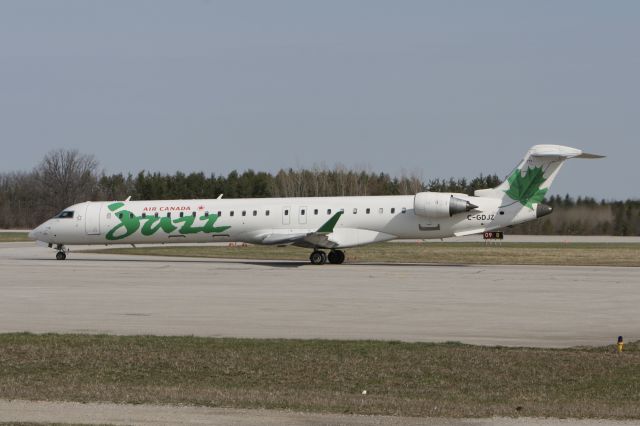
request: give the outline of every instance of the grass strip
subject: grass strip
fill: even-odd
[[[317,412],[455,417],[540,416],[586,418],[640,418],[640,342],[627,344],[624,353],[618,354],[610,347],[555,349],[486,347],[449,343],[436,344],[369,341],[287,340],[138,336],[1,334],[0,342],[0,398],[13,399],[166,404],[185,404],[221,407],[278,409]]]
[[[110,426],[108,425],[97,425],[94,423],[90,424],[74,423],[51,423],[29,422],[0,422],[0,426]]]
[[[5,242],[22,242],[33,241],[28,238],[28,233],[26,232],[0,232],[0,243]]]
[[[640,266],[640,244],[574,243],[504,243],[500,245],[486,245],[482,243],[380,243],[345,250],[347,263],[369,263],[382,262],[405,263],[460,264],[529,265],[614,266]],[[122,254],[247,259],[292,260],[307,261],[311,250],[294,247],[244,246],[185,246],[130,248],[116,248],[100,251],[105,253]]]

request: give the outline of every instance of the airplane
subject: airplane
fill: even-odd
[[[70,206],[28,233],[31,239],[45,243],[57,251],[56,260],[66,260],[67,245],[148,244],[230,242],[283,246],[292,245],[311,249],[310,262],[315,265],[344,263],[345,255],[342,249],[397,239],[438,239],[475,234],[498,230],[545,216],[552,212],[552,208],[542,203],[544,198],[564,162],[571,158],[600,158],[604,156],[585,153],[579,149],[558,145],[536,145],[529,149],[525,156],[502,184],[494,188],[476,190],[473,196],[460,193],[421,192],[413,195],[232,199],[207,199],[131,201],[130,197],[123,201],[97,202],[88,201]]]

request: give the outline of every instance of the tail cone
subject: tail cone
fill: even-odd
[[[552,213],[553,209],[552,207],[541,203],[537,205],[536,210],[536,218],[539,218],[548,215]]]

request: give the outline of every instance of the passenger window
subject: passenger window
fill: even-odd
[[[394,214],[395,212],[395,208],[391,208],[391,213]]]
[[[159,216],[158,212],[157,212],[153,215],[157,218],[159,217]]]
[[[167,212],[167,213],[166,217],[169,218],[171,217],[171,212]]]
[[[234,216],[234,211],[230,211],[230,216]]]
[[[242,213],[242,216],[246,216],[246,211],[242,211],[241,215]]]
[[[131,220],[132,219],[134,218],[134,214],[130,212],[129,216]]]
[[[403,207],[401,211],[404,215],[405,214],[407,209],[404,207]]]
[[[314,209],[314,215],[318,215],[318,209]]]
[[[366,214],[370,214],[370,208],[366,208]]]
[[[305,211],[303,208],[300,213],[301,215],[305,215]]]
[[[289,213],[289,211],[287,210],[286,211],[285,209],[284,214],[286,217]]]
[[[141,217],[143,218],[141,219],[145,219],[146,217],[146,213],[142,213]]]
[[[183,218],[184,216],[184,212],[180,212],[179,215],[180,218]]]
[[[266,210],[265,213],[266,216],[269,216],[270,215],[270,211],[268,210]]]
[[[124,215],[123,213],[119,213],[118,216],[119,219],[121,219],[125,216]]]
[[[195,219],[196,216],[196,214],[195,210],[192,214],[192,215]]]
[[[207,211],[205,211],[204,216],[207,217],[209,216],[209,212]]]
[[[220,211],[218,211],[217,214],[218,217],[221,217],[222,216],[222,212]]]
[[[327,209],[327,215],[330,215],[331,213],[331,209]]]
[[[357,214],[357,208],[354,208],[353,210],[353,214]]]
[[[253,216],[257,216],[257,212],[255,209],[253,212]]]

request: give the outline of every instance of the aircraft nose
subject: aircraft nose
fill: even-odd
[[[31,230],[28,234],[28,238],[32,240],[36,240],[37,241],[42,239],[43,237],[43,225],[41,225]]]
[[[36,227],[28,233],[28,238],[32,240],[37,240],[37,237],[40,232],[40,230],[39,232],[40,227]]]

